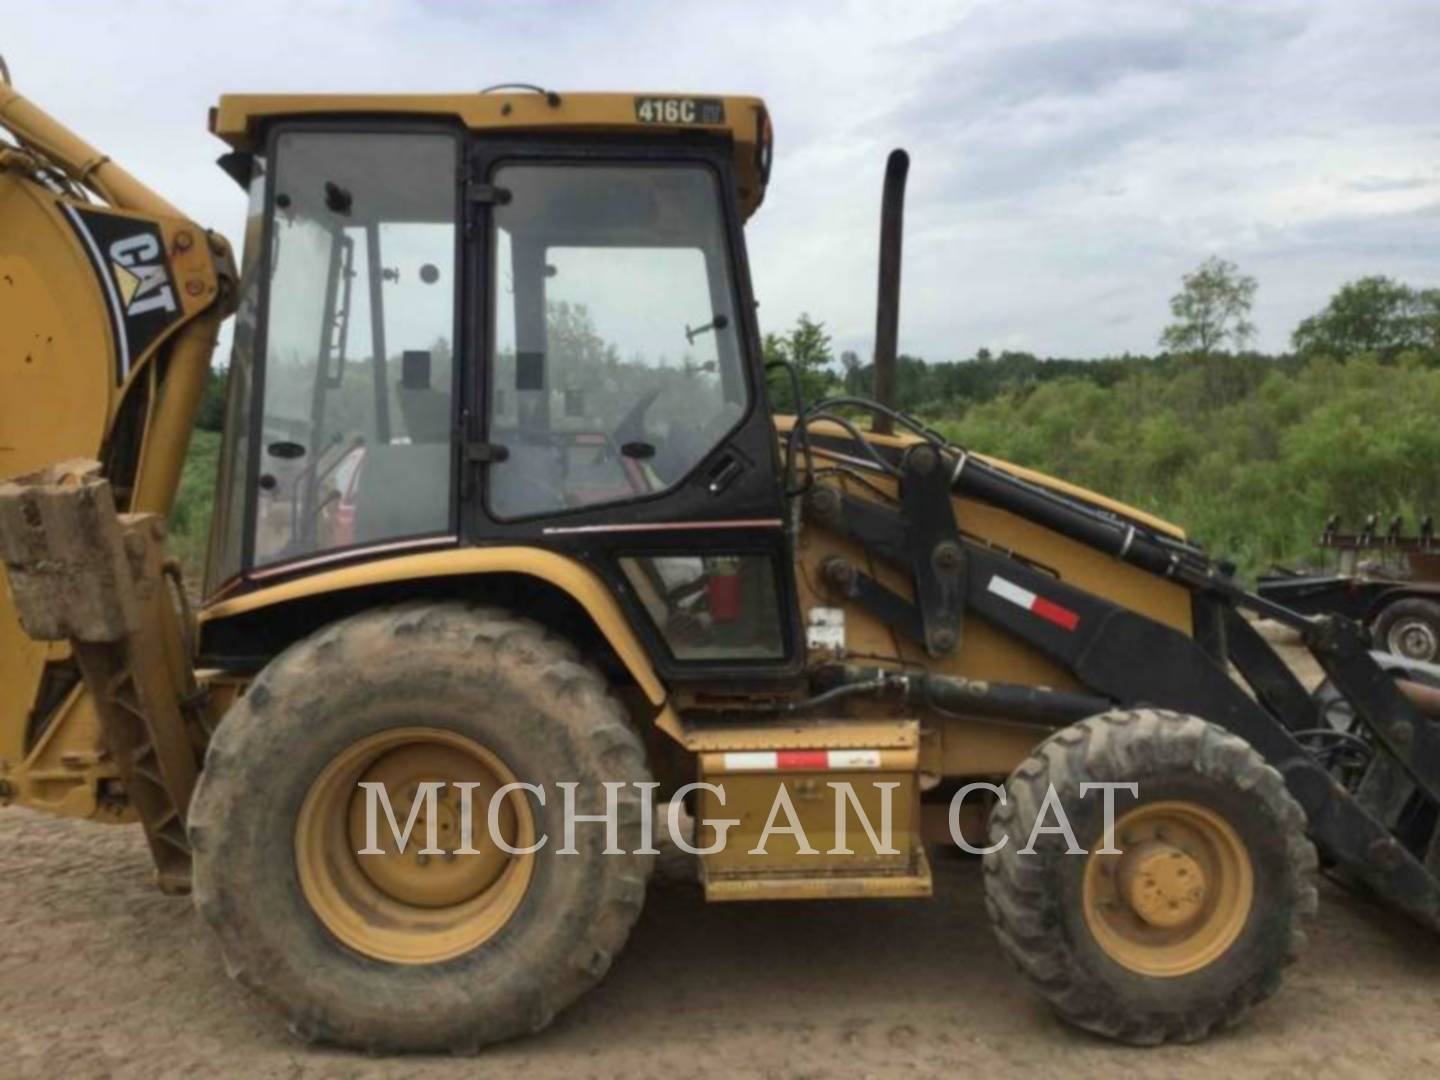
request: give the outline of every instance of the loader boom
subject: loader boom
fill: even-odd
[[[952,558],[966,610],[1053,658],[1101,700],[1127,707],[1160,707],[1205,717],[1246,739],[1281,775],[1309,819],[1310,832],[1322,853],[1427,927],[1440,929],[1440,832],[1431,827],[1400,840],[1397,825],[1411,799],[1440,803],[1440,739],[1433,691],[1406,678],[1396,680],[1371,657],[1363,627],[1337,616],[1306,617],[1242,588],[1221,565],[1195,546],[1035,484],[937,437],[912,418],[885,409],[920,440],[903,450],[871,446],[871,460],[897,468],[902,515],[822,482],[810,488],[806,516],[817,525],[851,536],[877,558],[910,568],[940,563],[940,546],[930,548],[908,492],[932,489],[928,500],[965,495],[1017,515],[1159,578],[1175,581],[1192,593],[1198,632],[1194,637],[1055,577],[1047,569],[958,534],[959,555]],[[1242,615],[1243,610],[1268,618],[1296,632],[1353,710],[1357,724],[1376,745],[1369,775],[1385,770],[1384,799],[1362,784],[1354,793],[1339,785],[1303,739],[1316,734],[1317,705],[1267,641]],[[850,600],[904,620],[904,607],[878,583],[850,565],[839,573],[833,559],[823,570]],[[861,457],[850,441],[823,435],[809,439],[816,454],[847,451],[852,461]],[[943,677],[924,675],[919,697],[931,701],[946,690]],[[922,596],[922,619],[910,619],[912,637],[933,641]],[[875,688],[913,694],[910,676],[897,675]],[[849,404],[879,411],[885,407],[853,398]],[[811,406],[817,414],[835,407],[839,399]],[[1232,665],[1251,693],[1228,672]],[[935,476],[949,478],[935,492]]]

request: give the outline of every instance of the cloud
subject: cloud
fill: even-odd
[[[199,220],[239,239],[245,200],[212,163],[222,148],[204,129],[205,112],[221,92],[247,90],[470,90],[515,78],[565,89],[734,91],[766,96],[777,128],[777,160],[770,193],[748,234],[764,327],[783,330],[803,310],[827,323],[838,349],[871,350],[879,194],[886,151],[897,144],[912,150],[901,324],[901,348],[937,360],[971,355],[981,345],[1069,356],[1152,350],[1181,274],[1214,253],[1259,276],[1260,345],[1283,348],[1296,321],[1322,306],[1339,283],[1364,273],[1385,272],[1420,285],[1438,284],[1435,262],[1440,41],[1430,0],[1139,3],[1134,0],[979,0],[955,3],[613,3],[286,2],[263,0],[227,7],[135,0],[122,7],[35,5],[7,18],[0,44],[23,90]]]
[[[1370,176],[1350,181],[1345,186],[1350,190],[1361,193],[1382,193],[1408,191],[1435,186],[1437,182],[1436,177],[1414,176],[1398,177]]]

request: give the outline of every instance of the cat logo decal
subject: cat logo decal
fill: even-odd
[[[178,308],[169,280],[161,248],[154,236],[143,232],[134,236],[116,241],[109,248],[110,266],[120,298],[127,316],[139,315],[154,311],[177,312]]]
[[[182,314],[160,230],[154,223],[64,202],[61,207],[72,224],[95,271],[107,302],[116,350],[116,384],[127,382],[135,363],[162,336],[178,322]]]

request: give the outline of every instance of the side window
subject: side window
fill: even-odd
[[[696,555],[671,554],[651,557],[623,555],[618,563],[674,658],[686,662],[753,660],[759,661],[783,658],[785,652],[774,562],[769,555],[720,554]]]
[[[488,506],[497,517],[515,518],[640,497],[675,486],[719,444],[745,413],[747,397],[716,181],[707,170],[689,167],[528,165],[500,167],[493,181],[511,195],[495,212],[493,273],[496,338],[490,366],[490,440],[506,447],[509,456],[489,469]]]
[[[269,276],[264,394],[254,547],[257,565],[329,550],[444,532],[451,526],[451,488],[456,171],[456,141],[444,135],[293,133],[278,138]]]

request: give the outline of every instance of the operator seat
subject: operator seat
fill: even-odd
[[[402,375],[395,392],[404,424],[404,434],[397,434],[391,443],[367,445],[356,480],[354,543],[363,544],[446,531],[450,524],[453,409],[450,393],[434,390],[430,384],[431,353],[427,350],[406,350],[402,355]]]

